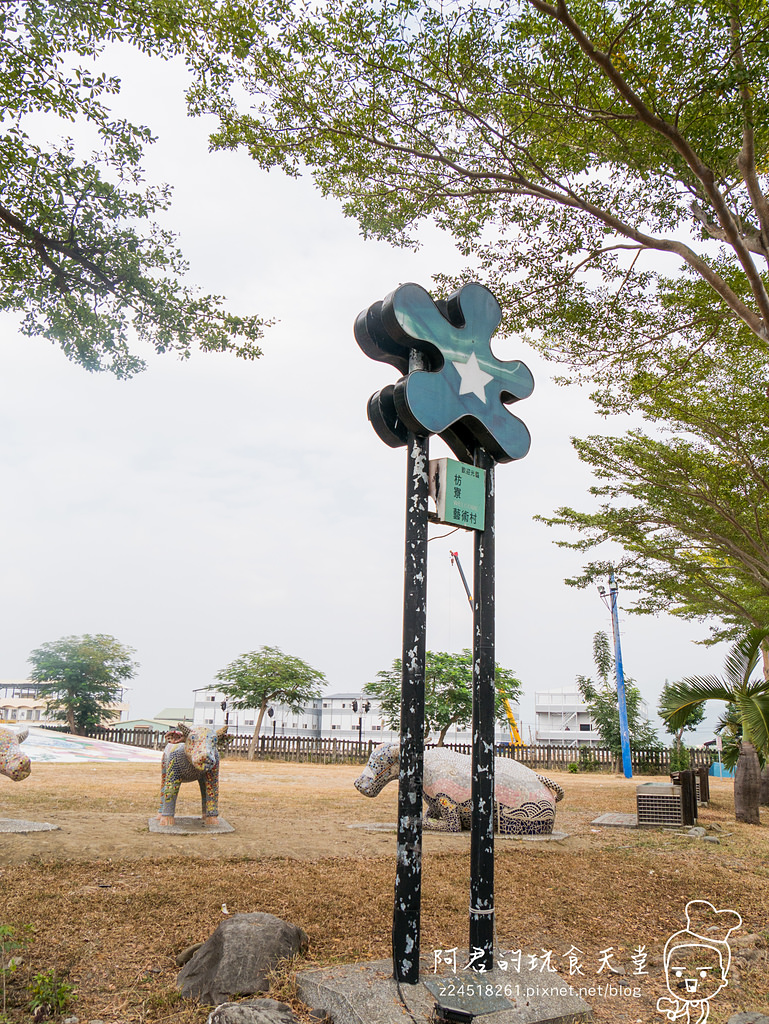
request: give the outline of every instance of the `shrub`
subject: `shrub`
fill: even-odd
[[[580,747],[579,758],[579,770],[591,772],[600,770],[600,763],[591,749],[586,746]]]
[[[54,968],[35,975],[28,987],[31,997],[29,1001],[29,1008],[38,1020],[44,1016],[50,1016],[64,1011],[73,999],[74,985],[60,978]]]
[[[691,766],[691,751],[682,744],[679,749],[675,747],[671,748],[670,763],[670,772],[688,770]]]
[[[20,951],[30,942],[27,935],[19,933],[17,929],[9,925],[0,925],[0,979],[2,991],[2,1005],[0,1009],[0,1021],[7,1020],[6,1014],[7,1004],[7,976],[13,973],[17,968],[18,958],[12,956],[8,959],[9,955]],[[23,931],[27,933],[31,931],[31,925],[26,925]]]

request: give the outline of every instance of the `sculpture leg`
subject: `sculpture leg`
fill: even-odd
[[[429,817],[423,820],[423,828],[431,831],[450,832],[454,833],[461,832],[461,818],[458,804],[445,796],[440,796],[428,802],[429,809],[428,811]]]
[[[164,769],[161,796],[161,805],[157,815],[158,823],[162,826],[173,826],[175,822],[175,807],[181,783],[181,779],[171,766],[170,772]]]
[[[199,784],[201,792],[202,810],[202,819],[204,824],[213,825],[219,825],[218,812],[218,775],[211,773],[207,773],[199,778]]]

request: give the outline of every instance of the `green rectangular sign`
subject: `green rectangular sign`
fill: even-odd
[[[430,460],[430,492],[436,503],[438,520],[447,524],[475,530],[483,530],[485,523],[485,470],[448,458]]]

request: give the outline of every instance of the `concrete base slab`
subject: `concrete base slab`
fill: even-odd
[[[148,819],[149,830],[156,833],[185,835],[196,834],[218,834],[232,832],[236,829],[220,816],[218,825],[214,826],[208,824],[204,825],[201,817],[176,817],[174,826],[161,826],[155,817]]]
[[[549,834],[505,834],[495,833],[495,840],[519,840],[539,842],[560,841],[569,838],[569,833],[554,831]],[[375,822],[371,823],[356,823],[347,825],[351,829],[360,829],[375,832],[388,832],[396,834],[398,825]],[[449,833],[425,828],[424,832],[433,835],[456,835],[459,833]],[[470,831],[465,831],[464,835],[470,836]]]
[[[348,829],[358,829],[375,832],[388,832],[397,833],[397,825],[393,823],[370,822],[372,823],[358,823],[348,824]]]
[[[24,834],[34,832],[58,830],[61,827],[54,824],[43,822],[37,822],[19,819],[0,819],[0,833],[20,833]]]
[[[495,833],[495,842],[500,841],[516,841],[537,842],[560,841],[570,838],[568,833],[557,831],[547,834],[507,834]]]
[[[569,983],[554,973],[533,975],[525,969],[518,973],[510,963],[507,970],[496,969],[481,975],[468,971],[461,975],[433,973],[432,964],[425,963],[420,971],[422,981],[415,985],[400,984],[400,993],[392,975],[392,961],[386,960],[299,972],[296,978],[298,995],[310,1008],[326,1011],[334,1024],[430,1024],[437,1000],[445,1008],[478,1005],[483,1015],[477,1017],[479,1024],[573,1024],[592,1021],[592,1010],[572,989]]]
[[[637,814],[619,813],[610,812],[601,815],[590,823],[592,826],[609,827],[638,828]]]

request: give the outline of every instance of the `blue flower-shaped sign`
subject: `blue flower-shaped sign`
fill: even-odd
[[[506,406],[531,395],[534,379],[524,362],[499,360],[491,353],[490,340],[501,321],[501,309],[494,295],[481,284],[470,283],[455,291],[446,302],[435,302],[426,290],[414,283],[403,285],[359,315],[355,325],[356,340],[365,353],[373,359],[393,364],[403,375],[399,381],[380,390],[369,401],[368,416],[379,437],[393,448],[406,445],[408,432],[440,435],[461,461],[472,462],[475,447],[483,446],[498,463],[523,458],[530,448],[530,436],[526,427]],[[427,368],[409,371],[409,350],[416,348],[424,353]]]

